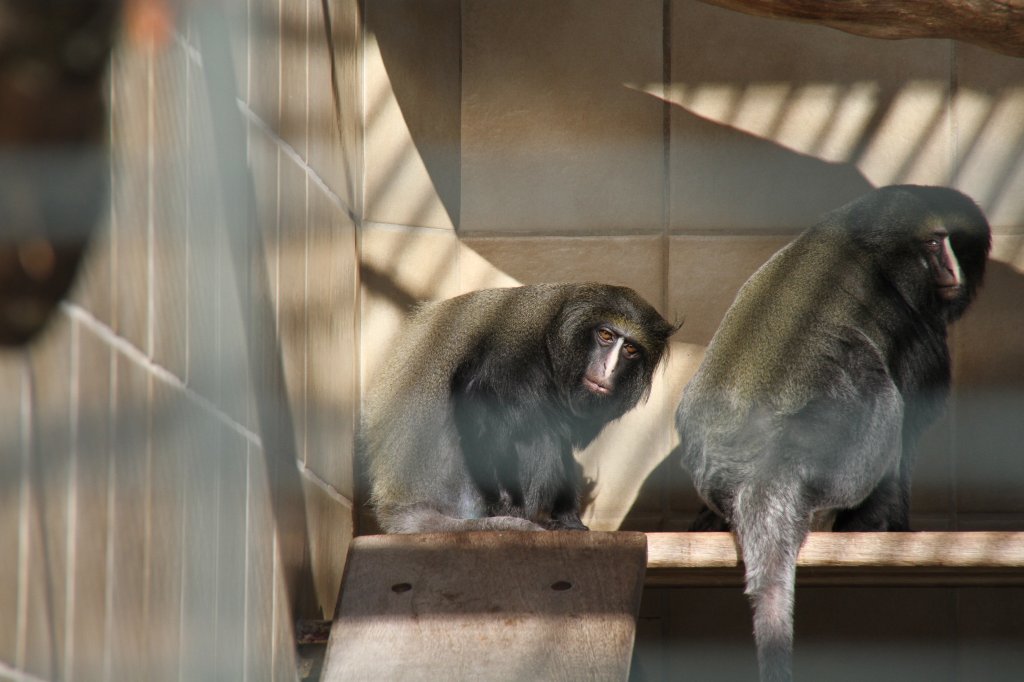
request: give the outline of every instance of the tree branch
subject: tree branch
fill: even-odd
[[[991,50],[1018,57],[1024,57],[1024,0],[850,0],[839,2],[816,0],[701,0],[706,3],[748,14],[773,18],[782,18],[826,25],[850,33],[874,38],[893,39],[918,38],[947,38],[969,42]]]

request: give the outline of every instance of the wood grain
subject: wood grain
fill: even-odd
[[[523,532],[370,536],[356,538],[351,546],[322,675],[324,682],[347,680],[576,680],[625,680],[628,674],[646,560],[646,537],[641,533]]]
[[[819,0],[703,0],[704,2],[748,14],[773,18],[783,18],[822,24],[853,34],[886,39],[927,38],[948,38],[961,40],[1013,56],[1024,56],[1024,0],[859,0],[843,2],[830,2]]]
[[[798,556],[798,582],[805,584],[993,585],[998,584],[1024,584],[1024,532],[923,532],[901,533],[839,533],[817,532],[809,535]],[[729,585],[742,583],[742,565],[733,536],[727,533],[649,533],[647,585]]]

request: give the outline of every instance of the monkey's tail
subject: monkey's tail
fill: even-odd
[[[809,514],[800,498],[798,486],[787,486],[777,480],[761,485],[754,485],[740,490],[734,502],[733,527],[737,533],[745,566],[746,592],[752,604],[754,628],[761,682],[791,682],[792,676],[793,610],[797,554],[809,530]]]

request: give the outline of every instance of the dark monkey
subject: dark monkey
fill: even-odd
[[[544,284],[482,291],[419,307],[368,399],[360,446],[370,486],[370,500],[383,530],[394,533],[469,530],[586,529],[579,517],[581,480],[572,451],[587,446],[608,422],[618,418],[648,396],[653,373],[675,328],[631,289],[597,284]]]
[[[685,388],[676,416],[682,459],[706,505],[693,529],[732,529],[737,535],[746,569],[746,591],[752,603],[761,680],[791,680],[792,614],[796,557],[813,520],[835,512],[834,531],[908,530],[909,494],[914,445],[921,432],[941,411],[951,380],[946,326],[965,311],[981,281],[990,244],[989,225],[976,204],[957,191],[938,187],[896,186],[876,190],[832,212],[776,254],[746,281],[721,323],[693,380]]]

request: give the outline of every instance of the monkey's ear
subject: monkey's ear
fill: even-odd
[[[659,316],[656,320],[651,320],[646,331],[651,345],[655,345],[663,348],[667,351],[669,338],[679,331],[683,324],[682,320],[675,322],[670,322]]]

